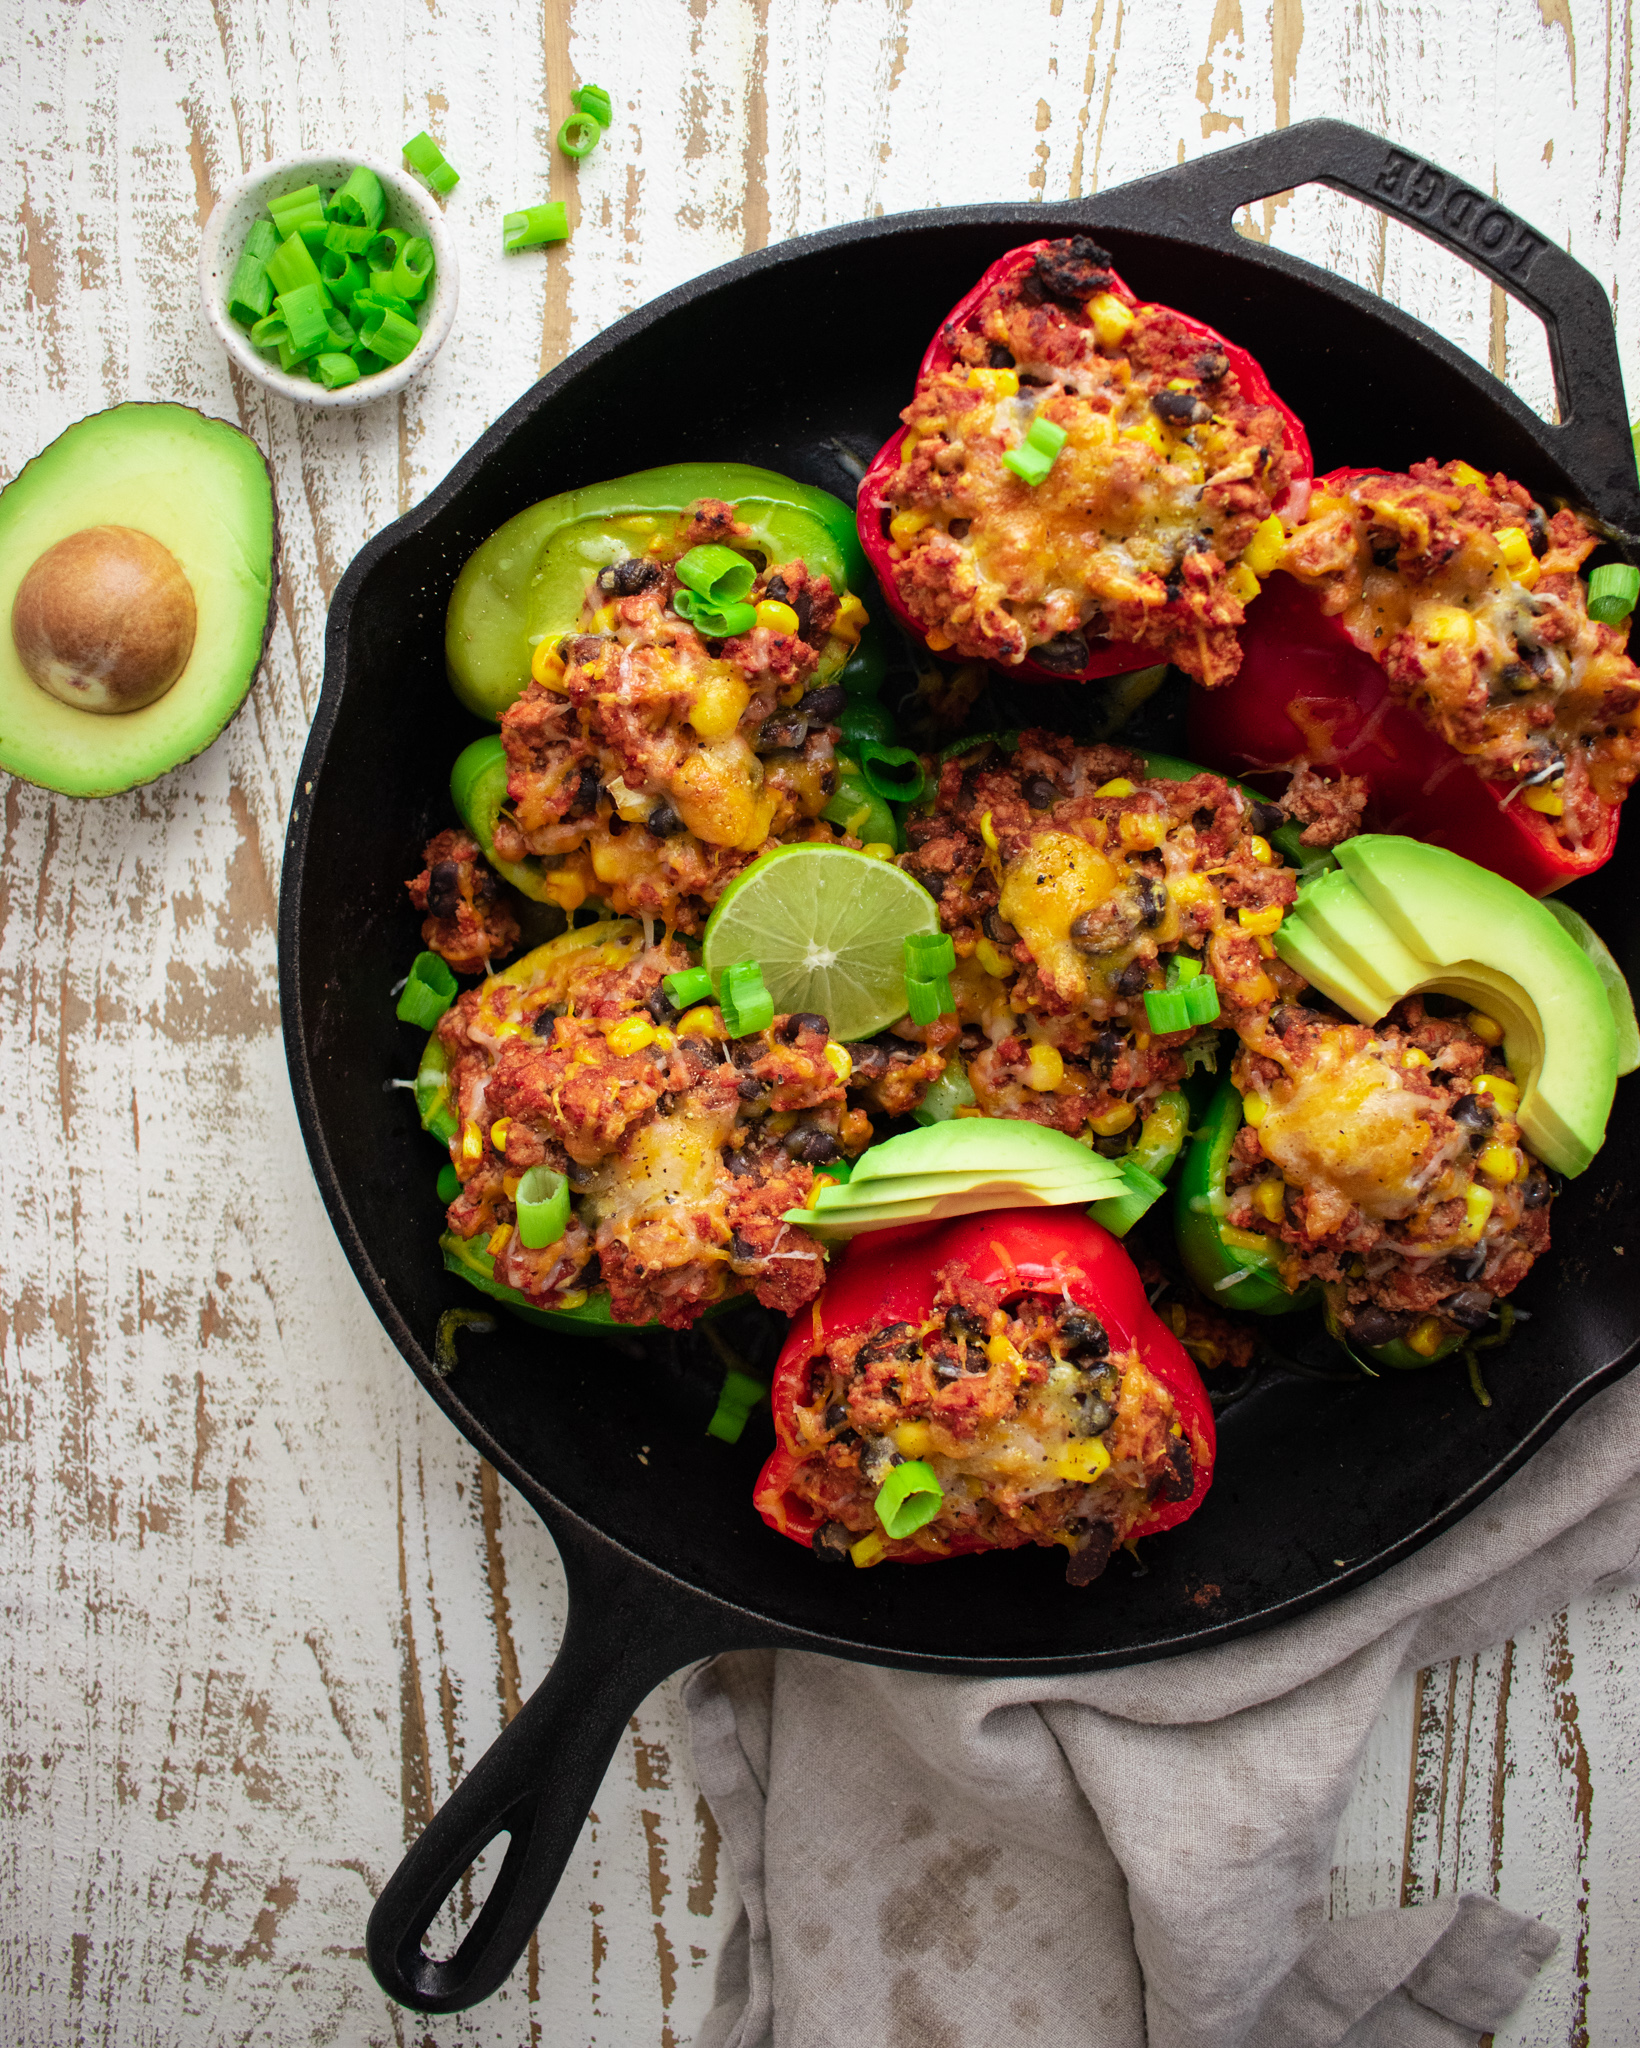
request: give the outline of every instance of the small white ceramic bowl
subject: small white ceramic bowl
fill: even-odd
[[[200,290],[206,317],[234,362],[259,385],[302,406],[338,410],[358,408],[399,392],[427,368],[451,329],[460,284],[455,250],[436,201],[405,173],[354,153],[331,153],[293,157],[266,164],[234,182],[218,201],[204,227],[199,267]],[[266,212],[268,198],[314,183],[328,190],[340,185],[362,163],[381,180],[387,202],[385,224],[428,239],[434,251],[435,271],[428,297],[417,306],[423,337],[403,361],[336,391],[283,371],[277,362],[253,348],[246,332],[227,314],[226,299],[234,270],[254,220]]]

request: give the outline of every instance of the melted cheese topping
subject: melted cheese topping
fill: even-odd
[[[1107,856],[1076,835],[1050,830],[1035,834],[1029,851],[1004,869],[999,904],[1001,914],[1029,945],[1041,978],[1069,1000],[1083,1000],[1087,991],[1087,971],[1069,933],[1075,919],[1105,901],[1117,886],[1118,872]]]
[[[1411,1215],[1430,1179],[1443,1163],[1430,1124],[1420,1111],[1425,1099],[1405,1085],[1400,1073],[1386,1061],[1383,1048],[1362,1033],[1342,1029],[1323,1036],[1315,1063],[1296,1077],[1277,1082],[1257,1131],[1264,1150],[1289,1182],[1301,1187],[1326,1190],[1378,1222]]]

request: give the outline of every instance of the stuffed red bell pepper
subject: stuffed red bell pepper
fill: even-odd
[[[1083,1585],[1100,1575],[1116,1545],[1171,1527],[1195,1511],[1209,1486],[1216,1446],[1212,1412],[1194,1365],[1149,1304],[1133,1262],[1109,1233],[1073,1208],[1003,1211],[862,1235],[834,1262],[821,1299],[797,1318],[776,1368],[771,1400],[779,1441],[756,1486],[754,1502],[771,1526],[829,1560],[925,1561],[984,1550],[1059,1545],[1068,1551],[1067,1579]]]
[[[1211,687],[1235,673],[1244,605],[1260,587],[1241,559],[1254,534],[1276,517],[1302,517],[1312,465],[1304,429],[1250,355],[1203,323],[1164,305],[1138,301],[1095,242],[1079,236],[1017,247],[992,266],[940,327],[924,358],[904,426],[877,455],[857,494],[862,545],[893,609],[930,646],[1046,680],[1084,680],[1169,660]]]
[[[1460,463],[1421,462],[1407,474],[1343,469],[1318,480],[1306,519],[1292,528],[1279,554],[1280,567],[1246,621],[1241,671],[1229,689],[1192,705],[1191,746],[1214,767],[1249,770],[1305,764],[1329,778],[1365,778],[1369,825],[1445,845],[1540,896],[1600,866],[1613,852],[1620,807],[1640,767],[1640,671],[1626,654],[1627,626],[1591,619],[1579,566],[1599,540],[1584,518],[1567,509],[1548,515],[1521,485]]]

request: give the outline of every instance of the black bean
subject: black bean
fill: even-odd
[[[1104,1400],[1096,1395],[1083,1397],[1083,1426],[1088,1433],[1096,1435],[1104,1431],[1113,1420],[1114,1412]]]
[[[835,723],[846,702],[846,692],[840,684],[832,684],[809,692],[801,700],[798,709],[811,725],[826,725]]]
[[[998,368],[1011,368],[1015,366],[1016,359],[1011,351],[1003,345],[994,343],[988,348],[987,361],[989,367]]]
[[[1195,1485],[1194,1462],[1188,1440],[1181,1436],[1168,1439],[1167,1452],[1169,1470],[1151,1485],[1151,1498],[1171,1503],[1178,1503],[1189,1499]]]
[[[851,1563],[850,1546],[855,1539],[852,1532],[842,1522],[825,1522],[810,1539],[813,1556],[822,1563],[845,1564]]]
[[[626,822],[618,812],[612,812],[607,822],[607,829],[611,838],[621,837],[629,827]]]
[[[1412,1318],[1405,1314],[1391,1312],[1371,1303],[1357,1306],[1349,1312],[1348,1333],[1354,1341],[1369,1348],[1377,1348],[1402,1336],[1411,1325]]]
[[[779,1035],[783,1042],[791,1044],[806,1030],[824,1040],[829,1037],[829,1024],[826,1018],[816,1013],[800,1013],[790,1013],[780,1028]]]
[[[683,820],[670,801],[663,799],[653,807],[645,820],[645,829],[653,836],[660,838],[673,836],[685,829]]]
[[[1121,1034],[1114,1030],[1107,1029],[1100,1032],[1093,1041],[1090,1050],[1102,1062],[1107,1065],[1114,1063],[1123,1052],[1124,1040]]]
[[[607,593],[623,596],[632,596],[652,588],[663,580],[664,572],[658,563],[634,557],[629,557],[610,566],[600,573],[598,580],[600,587]]]
[[[786,1134],[781,1141],[782,1147],[792,1159],[813,1165],[824,1164],[836,1158],[840,1149],[834,1134],[817,1125],[799,1124]]]
[[[835,1433],[844,1427],[847,1421],[848,1411],[845,1402],[832,1402],[825,1410],[823,1419],[824,1425],[828,1432]]]
[[[761,1169],[758,1157],[747,1148],[724,1151],[724,1163],[727,1171],[733,1176],[739,1178],[759,1175]]]
[[[793,708],[773,715],[760,726],[757,737],[757,745],[760,750],[788,749],[793,750],[801,748],[808,736],[809,728],[807,717],[801,708]]]
[[[1522,1192],[1523,1208],[1531,1210],[1547,1206],[1563,1185],[1561,1178],[1545,1169],[1541,1174],[1535,1172],[1527,1179]]]
[[[947,530],[950,536],[959,540],[967,538],[971,530],[971,519],[959,517],[948,520]]]
[[[798,619],[798,637],[810,643],[814,637],[813,607],[811,595],[806,591],[802,591],[790,601]]]
[[[427,897],[427,909],[430,916],[441,921],[456,918],[460,908],[460,865],[453,858],[435,862],[430,870]]]
[[[757,1247],[736,1231],[732,1231],[728,1249],[731,1262],[747,1262],[759,1256]]]
[[[1256,834],[1268,838],[1286,823],[1285,814],[1277,804],[1265,802],[1253,804],[1249,817],[1250,829]]]
[[[1456,1277],[1465,1282],[1473,1281],[1479,1278],[1487,1262],[1487,1254],[1484,1248],[1478,1247],[1464,1255],[1449,1257],[1447,1264]]]
[[[1018,942],[1018,930],[1002,916],[999,909],[994,906],[984,913],[981,922],[984,933],[995,945],[1011,946]]]
[[[770,600],[782,602],[788,601],[790,593],[789,588],[783,576],[777,572],[766,581],[763,595]]]
[[[1069,1584],[1080,1587],[1093,1583],[1103,1574],[1115,1549],[1115,1533],[1108,1524],[1101,1522],[1092,1525],[1071,1550],[1066,1567],[1066,1579]]]
[[[1469,1143],[1471,1151],[1478,1151],[1483,1148],[1496,1121],[1496,1110],[1486,1097],[1476,1094],[1466,1094],[1455,1102],[1450,1111],[1453,1121],[1469,1132]]]
[[[1526,527],[1534,556],[1540,558],[1547,552],[1549,544],[1549,531],[1547,518],[1542,508],[1534,502],[1529,507],[1526,517]]]
[[[1198,356],[1193,366],[1197,376],[1205,383],[1213,383],[1222,379],[1229,369],[1229,359],[1222,351],[1209,351]]]
[[[866,1085],[881,1078],[888,1070],[891,1061],[888,1051],[877,1042],[868,1042],[851,1047],[852,1069],[851,1081],[858,1085]]]
[[[914,1326],[910,1322],[900,1321],[885,1325],[862,1345],[856,1361],[857,1365],[863,1366],[879,1362],[902,1354],[910,1348],[915,1336]]]
[[[1055,674],[1078,675],[1087,666],[1090,656],[1088,641],[1084,631],[1072,630],[1060,634],[1030,650],[1028,658],[1037,665]]]
[[[564,815],[568,819],[591,815],[596,810],[601,791],[601,786],[596,768],[585,764],[580,770],[575,789]]]
[[[953,1341],[965,1338],[972,1342],[983,1341],[988,1333],[986,1319],[976,1311],[955,1304],[947,1309],[944,1319],[944,1334]]]
[[[742,1077],[737,1086],[737,1093],[740,1100],[750,1103],[760,1100],[768,1091],[766,1084],[753,1075],[747,1075]]]
[[[1108,288],[1111,281],[1111,255],[1086,235],[1075,235],[1048,243],[1036,256],[1032,276],[1042,292],[1066,305],[1079,307],[1087,298]]]
[[[1471,1332],[1483,1329],[1492,1318],[1494,1297],[1490,1291],[1481,1286],[1467,1286],[1438,1303],[1436,1313]]]
[[[1165,886],[1157,877],[1142,873],[1136,884],[1141,923],[1148,929],[1153,929],[1162,922],[1168,908],[1168,894]]]
[[[1154,394],[1150,400],[1152,409],[1160,418],[1174,425],[1203,423],[1210,417],[1210,410],[1193,392],[1164,390]]]
[[[1022,787],[1022,793],[1028,805],[1034,810],[1041,811],[1051,809],[1060,799],[1062,793],[1052,781],[1042,775],[1032,775],[1026,779]]]
[[[658,1025],[669,1025],[675,1020],[679,1013],[662,986],[657,985],[646,999],[644,1006],[653,1021]]]
[[[1123,969],[1114,982],[1115,992],[1125,997],[1139,994],[1149,986],[1150,980],[1149,962],[1141,956],[1133,958]]]
[[[1061,1303],[1057,1313],[1058,1334],[1066,1348],[1089,1359],[1101,1359],[1109,1355],[1109,1339],[1104,1326],[1097,1316],[1080,1307]]]
[[[1517,641],[1517,650],[1527,666],[1540,681],[1552,680],[1553,666],[1547,651],[1542,647]]]

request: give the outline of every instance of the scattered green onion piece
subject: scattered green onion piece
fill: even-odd
[[[305,286],[311,285],[324,292],[323,282],[313,254],[299,235],[292,235],[267,259],[266,268],[277,295]]]
[[[865,781],[875,794],[888,801],[907,804],[916,802],[924,793],[926,778],[917,755],[909,748],[885,745],[866,739],[854,751]]]
[[[1640,570],[1627,564],[1608,563],[1594,570],[1589,580],[1587,610],[1589,618],[1614,626],[1630,615],[1640,597]]]
[[[1145,991],[1144,1001],[1149,1027],[1152,1033],[1158,1035],[1170,1034],[1188,1029],[1191,1024],[1187,992],[1182,989]]]
[[[674,594],[673,607],[677,614],[693,624],[704,638],[710,640],[724,640],[752,630],[756,623],[756,609],[749,604],[737,603],[719,609],[687,589],[681,589]]]
[[[349,352],[358,340],[357,333],[345,314],[333,306],[327,311],[326,318],[332,345],[344,352]]]
[[[396,364],[406,359],[421,339],[421,332],[414,322],[392,311],[373,308],[366,313],[360,329],[360,339],[366,348]]]
[[[1222,1012],[1216,982],[1210,977],[1204,976],[1192,982],[1182,990],[1189,1022],[1194,1026],[1204,1025],[1218,1021]]]
[[[569,235],[567,207],[564,202],[547,202],[504,215],[503,223],[503,253],[512,253],[566,240]]]
[[[364,253],[367,266],[374,272],[379,270],[391,273],[405,245],[412,238],[404,231],[394,228],[380,229],[372,238]]]
[[[351,354],[326,351],[313,358],[313,369],[318,380],[326,390],[337,390],[351,385],[359,380],[360,371]]]
[[[367,166],[357,166],[333,197],[330,209],[332,220],[346,227],[378,230],[385,216],[386,198],[379,178]]]
[[[1066,431],[1039,415],[1033,421],[1020,447],[1006,452],[1003,457],[1004,464],[1030,486],[1039,486],[1050,472],[1066,439]]]
[[[572,102],[577,111],[590,116],[599,123],[600,127],[606,129],[611,125],[613,109],[610,95],[603,87],[589,83],[578,88],[572,95]]]
[[[767,1395],[768,1389],[765,1383],[732,1367],[726,1373],[715,1410],[706,1427],[706,1433],[727,1443],[737,1443],[752,1412]]]
[[[954,943],[949,934],[941,932],[910,934],[903,942],[904,971],[909,976],[928,978],[951,973],[957,964]]]
[[[287,375],[307,375],[309,363],[313,360],[312,355],[303,355],[288,339],[280,345],[278,352],[280,367]]]
[[[768,1028],[774,1017],[773,1001],[764,984],[760,966],[754,960],[733,964],[724,970],[719,982],[718,1003],[730,1036],[738,1039]]]
[[[406,241],[388,277],[386,290],[411,302],[420,299],[427,289],[434,270],[434,259],[431,242],[417,236]]]
[[[364,225],[332,224],[327,228],[325,245],[328,250],[345,255],[363,255],[374,236],[374,229]]]
[[[838,718],[845,744],[857,746],[865,740],[891,744],[896,728],[893,715],[881,704],[867,699],[849,698]]]
[[[251,253],[248,247],[239,256],[228,290],[227,309],[231,318],[248,330],[269,313],[274,297],[273,286],[262,260]]]
[[[601,138],[603,130],[596,118],[587,113],[577,112],[567,117],[557,134],[558,148],[572,160],[583,160],[597,145]]]
[[[276,300],[276,308],[286,321],[292,346],[300,359],[317,353],[329,344],[328,300],[319,284],[298,286],[281,293]]]
[[[335,301],[344,308],[351,306],[356,292],[367,286],[369,273],[357,255],[327,249],[320,257],[321,279]]]
[[[875,1507],[878,1518],[889,1537],[896,1540],[908,1537],[937,1517],[943,1505],[943,1491],[934,1470],[925,1461],[913,1460],[895,1465],[876,1494]]]
[[[713,991],[710,974],[703,967],[695,967],[668,975],[662,979],[661,987],[668,1001],[681,1012],[701,1002],[711,1000]]]
[[[317,260],[326,245],[326,239],[330,230],[330,223],[323,220],[317,223],[304,223],[297,228],[297,234]]]
[[[361,344],[357,344],[351,352],[352,357],[358,367],[361,377],[376,374],[390,366],[387,359],[367,349]]]
[[[918,977],[908,974],[905,978],[907,1013],[912,1023],[919,1026],[931,1024],[943,1013],[954,1012],[956,1006],[947,976]]]
[[[280,237],[270,218],[259,216],[253,223],[246,239],[245,252],[265,264],[267,258],[279,245]]]
[[[460,1191],[461,1183],[453,1165],[447,1161],[441,1168],[436,1181],[436,1191],[439,1201],[446,1207],[456,1199]]]
[[[289,341],[288,329],[282,315],[270,314],[261,320],[251,329],[249,337],[253,346],[265,353],[272,354]]]
[[[747,558],[733,549],[719,544],[705,544],[690,549],[676,562],[675,571],[679,582],[717,607],[739,602],[748,596],[756,580],[756,569]]]
[[[563,1238],[570,1218],[570,1194],[567,1180],[563,1174],[542,1164],[528,1170],[519,1182],[516,1199],[519,1238],[526,1250],[541,1250]]]
[[[397,313],[401,318],[414,320],[414,310],[410,304],[394,295],[382,292],[370,287],[361,287],[355,293],[351,309],[356,318],[371,311]]]
[[[459,175],[449,163],[431,136],[424,131],[405,143],[402,153],[406,161],[423,176],[438,196],[446,195],[459,181]]]
[[[290,240],[305,225],[324,224],[324,204],[322,195],[317,185],[309,185],[269,201],[268,210],[282,242]]]
[[[399,997],[395,1013],[399,1020],[412,1024],[425,1031],[431,1031],[454,1000],[457,992],[457,982],[448,964],[436,953],[424,950],[416,956],[404,988]]]

